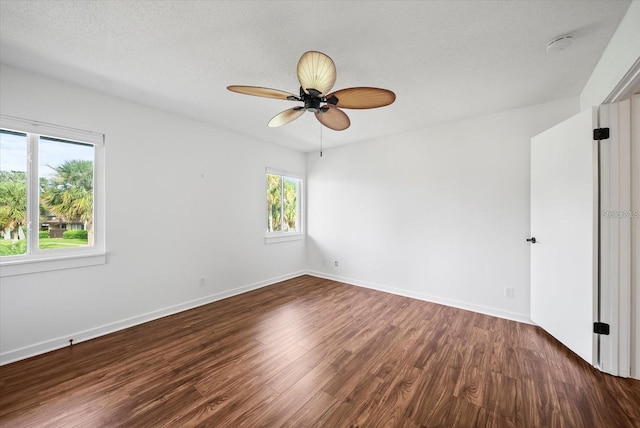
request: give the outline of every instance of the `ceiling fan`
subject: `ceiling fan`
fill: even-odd
[[[268,124],[269,127],[278,127],[286,124],[298,118],[306,111],[314,113],[319,122],[328,128],[339,131],[346,129],[350,126],[350,118],[340,109],[367,109],[380,107],[388,105],[395,101],[395,95],[391,90],[369,87],[356,87],[344,89],[329,93],[336,80],[336,69],[334,63],[330,57],[320,52],[314,51],[308,51],[301,56],[297,66],[297,74],[300,85],[299,95],[280,90],[261,87],[232,85],[226,88],[231,91],[244,94],[286,100],[304,102],[303,106],[294,107],[283,111],[272,118]]]

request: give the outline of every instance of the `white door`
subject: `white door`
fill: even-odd
[[[593,131],[596,120],[596,111],[587,110],[533,138],[531,152],[531,233],[537,242],[531,244],[531,319],[590,364],[596,364],[596,342],[593,327],[597,288],[597,161]]]
[[[632,264],[631,221],[636,212],[632,209],[630,101],[622,101],[583,112],[533,138],[531,152],[531,234],[537,241],[531,245],[531,319],[578,355],[601,370],[614,375],[629,377],[632,345],[630,341],[632,328],[631,281]],[[600,142],[594,141],[593,128],[609,128],[610,136]],[[593,334],[593,324],[596,320],[609,327],[609,334]]]

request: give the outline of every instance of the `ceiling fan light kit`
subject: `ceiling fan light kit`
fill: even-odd
[[[268,123],[268,127],[278,127],[286,124],[298,118],[306,111],[314,113],[318,121],[323,125],[331,129],[339,131],[346,129],[350,126],[350,119],[340,108],[357,109],[368,109],[381,107],[394,103],[396,96],[391,90],[369,87],[358,87],[343,89],[328,94],[336,80],[336,70],[334,62],[329,56],[317,51],[308,51],[302,55],[297,66],[297,74],[300,85],[299,95],[275,89],[252,86],[231,85],[226,88],[231,91],[243,94],[278,99],[301,102],[305,105],[291,108],[276,115]]]

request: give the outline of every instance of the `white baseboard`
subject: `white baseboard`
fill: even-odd
[[[230,297],[303,275],[305,271],[300,271],[228,290],[201,298],[164,308],[83,331],[74,332],[68,335],[45,341],[25,347],[8,351],[0,354],[0,365],[4,365],[48,352],[63,348],[70,345],[69,338],[73,337],[73,344],[79,343],[141,324],[191,309]]]
[[[69,338],[73,337],[73,343],[76,344],[138,325],[224,299],[306,274],[317,277],[336,281],[355,286],[362,287],[448,306],[529,324],[533,324],[531,320],[524,315],[437,297],[388,286],[324,273],[316,271],[301,271],[250,284],[190,301],[157,310],[83,331],[75,332],[65,336],[52,339],[0,354],[0,365],[4,365],[69,346]]]
[[[528,316],[522,314],[503,311],[498,309],[471,304],[450,299],[447,299],[397,288],[369,282],[338,276],[316,271],[307,271],[306,274],[317,277],[336,281],[352,285],[376,290],[429,302],[471,311],[500,318],[511,320],[528,324],[535,325]]]

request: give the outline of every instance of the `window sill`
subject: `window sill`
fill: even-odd
[[[78,268],[106,264],[106,254],[102,253],[94,253],[92,254],[54,257],[38,259],[7,261],[3,260],[0,264],[0,277],[6,277],[58,270]]]
[[[293,234],[272,234],[265,236],[265,244],[271,244],[276,243],[293,241],[304,240],[305,237],[303,233],[297,233]]]

